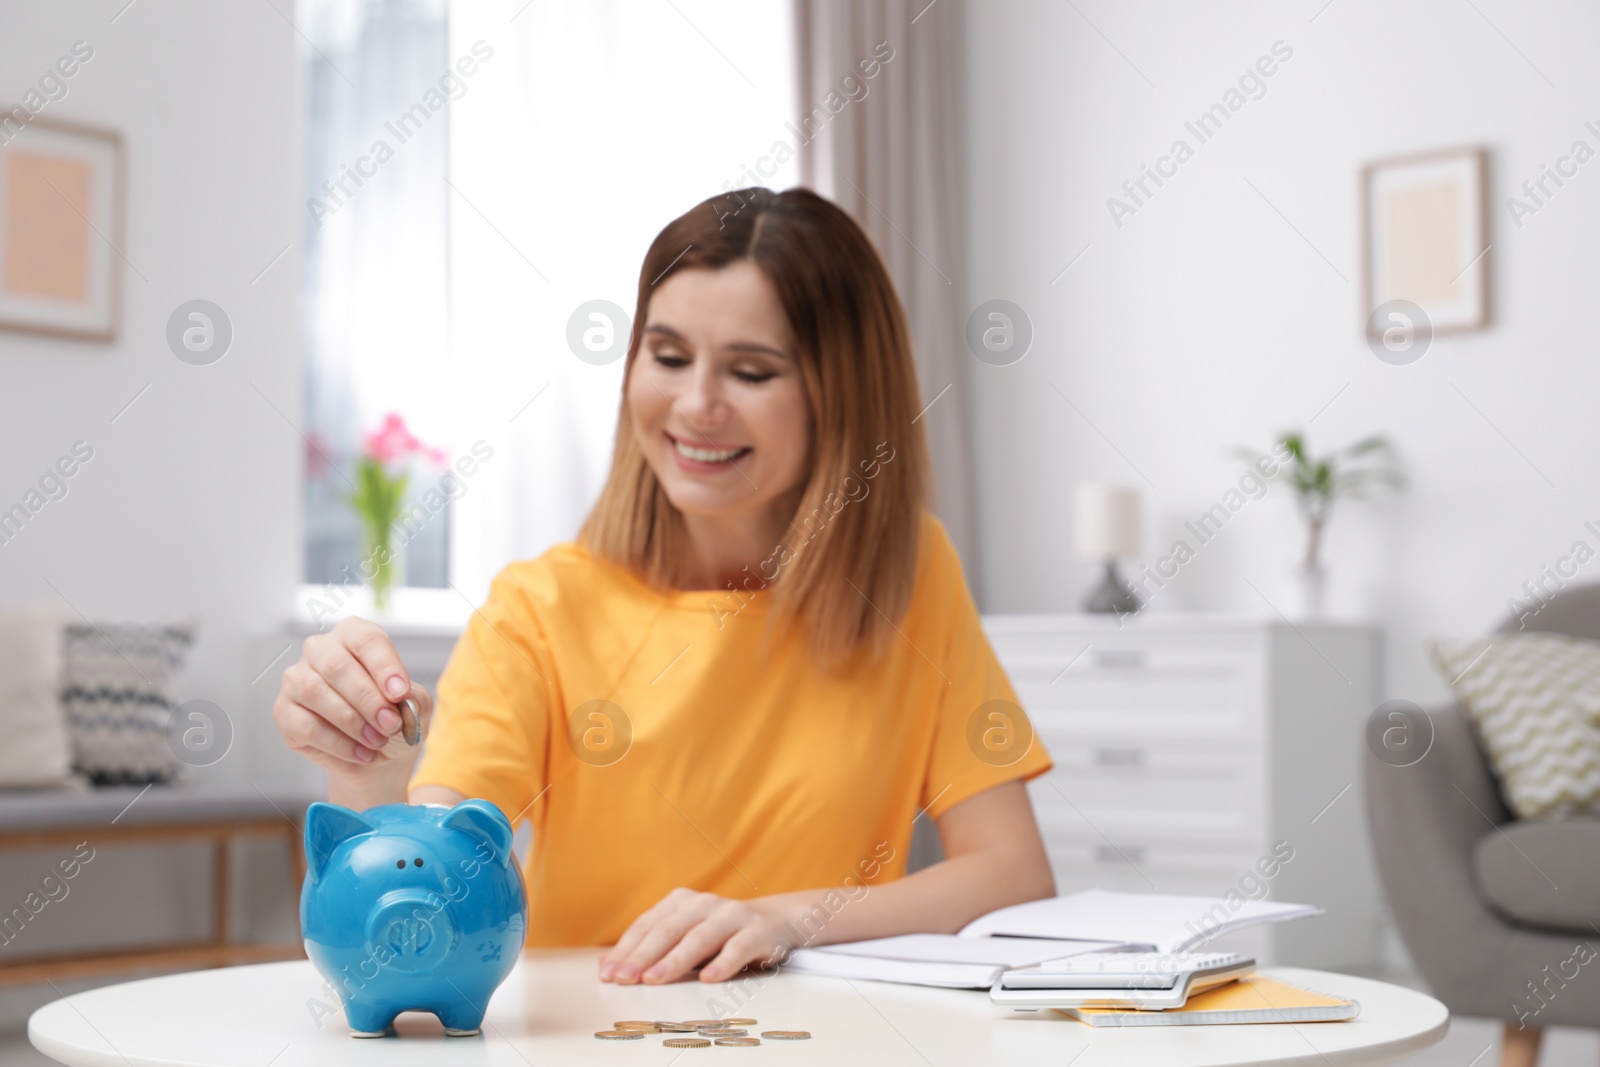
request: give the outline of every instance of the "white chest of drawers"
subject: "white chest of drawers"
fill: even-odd
[[[1365,719],[1379,699],[1379,634],[1367,626],[1178,614],[1125,619],[1078,615],[985,616],[983,626],[1056,768],[1028,785],[1060,893],[1090,888],[1279,899],[1321,905],[1325,916],[1232,934],[1214,944],[1253,952],[1264,965],[1363,966],[1376,961],[1378,934],[1378,896],[1366,835],[1359,776]]]

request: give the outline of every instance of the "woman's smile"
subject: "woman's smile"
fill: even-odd
[[[679,466],[684,470],[695,473],[714,473],[734,470],[734,461],[751,453],[753,447],[710,442],[697,446],[688,444],[685,440],[663,430],[664,435],[673,447],[673,453]]]

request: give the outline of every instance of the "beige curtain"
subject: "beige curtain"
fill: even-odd
[[[960,553],[975,595],[982,602],[971,491],[971,450],[964,332],[965,308],[961,125],[963,84],[961,38],[966,11],[963,0],[795,0],[800,115],[797,121],[802,183],[844,207],[863,225],[883,255],[909,314],[926,412],[919,419],[929,440],[936,481],[935,509]]]

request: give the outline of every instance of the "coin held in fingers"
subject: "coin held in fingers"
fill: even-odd
[[[415,746],[422,741],[422,730],[419,704],[413,697],[407,697],[400,701],[398,706],[402,723],[402,734],[408,746]]]

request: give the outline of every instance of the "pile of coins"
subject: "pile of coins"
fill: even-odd
[[[646,1035],[657,1034],[695,1036],[667,1036],[662,1043],[663,1047],[684,1049],[709,1047],[713,1045],[724,1047],[752,1047],[761,1045],[761,1039],[776,1040],[805,1040],[812,1036],[807,1030],[771,1030],[762,1032],[759,1038],[752,1036],[746,1027],[754,1027],[758,1021],[753,1018],[730,1018],[721,1020],[707,1019],[672,1021],[623,1020],[613,1023],[614,1028],[595,1032],[596,1039],[619,1041],[642,1040]]]

